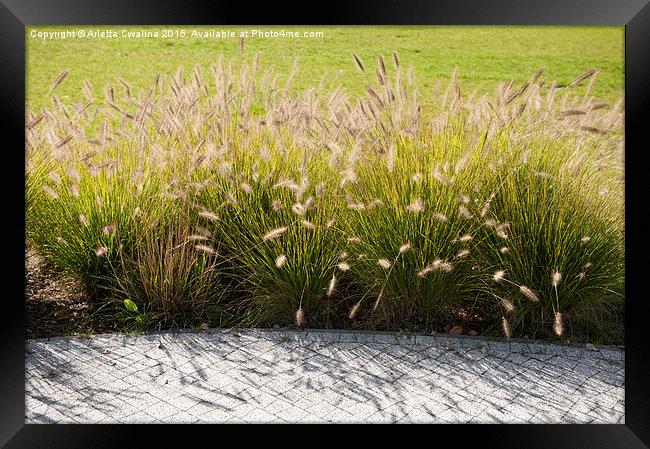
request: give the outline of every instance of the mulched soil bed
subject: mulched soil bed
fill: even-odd
[[[86,335],[97,333],[116,331],[116,326],[105,316],[101,316],[101,310],[90,302],[88,295],[84,293],[83,288],[73,281],[66,279],[55,273],[39,255],[30,248],[26,248],[25,253],[26,262],[25,267],[26,280],[25,285],[25,318],[26,322],[25,337],[29,339],[66,335]]]

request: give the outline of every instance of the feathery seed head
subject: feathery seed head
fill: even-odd
[[[513,303],[509,300],[505,298],[501,298],[501,303],[504,309],[509,313],[513,311],[515,307]]]
[[[207,240],[207,237],[203,235],[197,234],[193,234],[188,237],[188,240],[195,241],[202,241]]]
[[[384,58],[381,54],[378,58],[379,69],[378,69],[380,74],[381,73],[382,75],[386,75],[387,71],[386,70]]]
[[[218,215],[217,215],[212,212],[205,210],[200,212],[199,211],[199,216],[200,216],[207,219],[211,221],[218,221],[219,219]]]
[[[67,77],[70,72],[70,69],[66,69],[61,72],[53,82],[50,88],[50,92],[51,91],[57,88]]]
[[[453,266],[451,263],[444,261],[439,264],[439,267],[442,271],[446,272],[450,272],[453,270]]]
[[[540,300],[539,299],[533,291],[527,287],[522,285],[520,288],[521,293],[528,299],[534,302],[538,302]]]
[[[283,255],[278,256],[275,261],[275,264],[277,268],[280,268],[286,263],[287,259],[286,255],[282,254]]]
[[[505,274],[505,271],[503,270],[498,270],[500,271],[496,271],[493,276],[493,280],[496,282],[500,282],[503,278]]]
[[[468,256],[470,252],[466,249],[464,249],[459,252],[456,257],[459,258],[464,258]]]
[[[75,167],[70,166],[67,170],[68,175],[78,183],[81,181],[81,177],[79,172],[78,171]]]
[[[381,299],[382,299],[383,293],[383,289],[382,289],[379,294],[373,306],[372,310],[375,311],[377,308]]]
[[[345,186],[345,184],[350,183],[357,183],[358,179],[357,175],[352,168],[347,168],[341,172],[342,177],[341,180],[341,187]]]
[[[555,316],[553,328],[556,335],[561,336],[563,333],[564,328],[563,324],[563,320],[562,313],[558,312],[555,312]]]
[[[366,206],[362,203],[349,203],[347,206],[348,209],[353,210],[365,210]]]
[[[397,69],[398,67],[399,69],[400,65],[397,53],[395,52],[392,53],[394,63]]]
[[[328,298],[332,294],[335,288],[336,284],[336,277],[337,276],[333,275],[328,287],[327,294]]]
[[[354,319],[358,314],[360,306],[360,303],[356,303],[352,308],[350,311],[349,315],[349,319]]]
[[[400,246],[399,251],[400,254],[405,252],[412,248],[411,247],[410,243],[406,243]]]
[[[228,192],[226,196],[227,202],[235,206],[238,204],[237,200],[235,196],[232,192]]]
[[[302,308],[303,307],[299,307],[297,311],[296,310],[295,321],[297,326],[299,327],[303,327],[306,323],[305,317],[304,316],[304,312]]]
[[[504,333],[507,339],[510,339],[511,335],[511,331],[510,326],[506,318],[504,317],[502,317],[502,325]]]
[[[241,183],[241,185],[240,185],[243,191],[248,194],[252,193],[252,188],[249,183],[243,182],[245,183]]]
[[[215,252],[213,248],[207,245],[199,244],[194,247],[199,251],[209,254],[215,254]]]
[[[384,258],[380,259],[377,262],[380,267],[387,270],[388,269],[391,267],[391,262],[386,259],[382,259]]]
[[[552,275],[552,284],[555,288],[560,283],[561,279],[561,273],[560,273],[557,271],[555,271]]]
[[[465,206],[461,205],[459,207],[459,215],[463,217],[464,218],[468,219],[472,217],[471,213],[469,211]]]
[[[444,214],[437,212],[432,215],[435,220],[441,222],[446,222],[448,221],[447,217]]]
[[[350,266],[348,263],[344,262],[340,262],[337,266],[341,271],[346,271],[350,270]]]
[[[424,205],[423,201],[419,198],[418,198],[412,202],[408,207],[407,205],[407,210],[412,213],[416,213],[420,212],[424,210]]]
[[[58,198],[58,194],[50,187],[46,185],[43,185],[42,188],[49,197],[54,200]]]
[[[280,227],[272,230],[265,234],[263,238],[264,241],[277,237],[283,234],[288,228],[289,227]]]
[[[198,234],[205,236],[206,238],[210,238],[212,234],[211,233],[210,231],[202,227],[198,226],[195,228],[195,232]],[[139,211],[139,208],[135,208],[138,209]]]
[[[291,190],[297,191],[300,190],[300,187],[295,181],[291,180],[281,180],[272,187],[277,188],[288,188]]]
[[[352,55],[354,59],[356,65],[359,69],[362,72],[366,71],[365,70],[363,65],[361,61],[357,55],[353,53]]]
[[[304,215],[306,211],[306,209],[304,205],[299,203],[297,203],[292,206],[292,210],[295,214],[300,215]]]
[[[434,178],[435,179],[439,182],[443,184],[445,184],[450,183],[449,179],[441,173],[436,169],[433,174]]]
[[[59,185],[61,182],[61,178],[59,174],[55,172],[50,172],[48,176],[55,184]]]

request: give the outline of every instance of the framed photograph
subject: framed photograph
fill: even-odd
[[[125,427],[118,424],[435,424],[453,442],[501,447],[648,448],[648,357],[642,284],[647,250],[643,153],[648,96],[650,7],[645,0],[616,2],[554,1],[359,3],[319,11],[319,15],[284,14],[276,4],[258,8],[197,2],[127,3],[25,2],[2,0],[3,79],[7,172],[5,232],[7,293],[2,334],[0,443],[6,447],[130,447],[136,434],[154,440],[171,434],[166,427]],[[458,428],[441,424],[477,424],[458,441]]]

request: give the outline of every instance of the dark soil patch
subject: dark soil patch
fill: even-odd
[[[63,277],[50,267],[43,258],[30,248],[25,249],[25,273],[26,277],[25,286],[25,337],[29,339],[57,336],[87,335],[95,333],[111,332],[116,330],[116,326],[106,314],[102,315],[102,310],[90,301],[89,295],[85,293],[83,287],[78,283]]]

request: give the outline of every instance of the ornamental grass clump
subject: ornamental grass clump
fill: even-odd
[[[118,250],[119,261],[109,273],[107,283],[111,285],[114,299],[127,298],[135,303],[142,316],[142,324],[153,327],[182,328],[208,323],[219,325],[227,321],[228,317],[226,313],[229,289],[221,275],[221,267],[223,260],[220,256],[217,248],[207,244],[196,244],[190,237],[191,228],[188,210],[182,211],[168,223],[156,225],[136,232],[136,245],[133,251]],[[129,320],[129,314],[123,313],[125,319]]]
[[[440,330],[452,322],[467,321],[495,335],[564,338],[573,335],[606,340],[611,324],[620,323],[624,293],[621,104],[603,105],[586,93],[575,96],[574,87],[594,81],[598,71],[587,71],[565,86],[547,82],[540,70],[523,83],[501,83],[492,96],[465,95],[454,72],[446,90],[425,107],[415,83],[415,71],[402,65],[396,53],[390,60],[379,59],[374,81],[367,63],[355,53],[351,62],[369,77],[364,95],[353,97],[334,84],[321,83],[299,93],[291,87],[296,65],[283,85],[272,70],[262,72],[258,61],[219,61],[208,68],[179,69],[173,76],[157,75],[150,86],[139,91],[120,77],[100,95],[85,81],[79,98],[66,105],[56,95],[56,88],[67,80],[66,71],[51,85],[52,106],[27,116],[26,238],[53,266],[83,281],[99,303],[115,304],[116,313],[124,313],[123,301],[129,298],[140,313],[139,324],[146,327],[177,327],[200,323],[268,326],[329,327]]]

